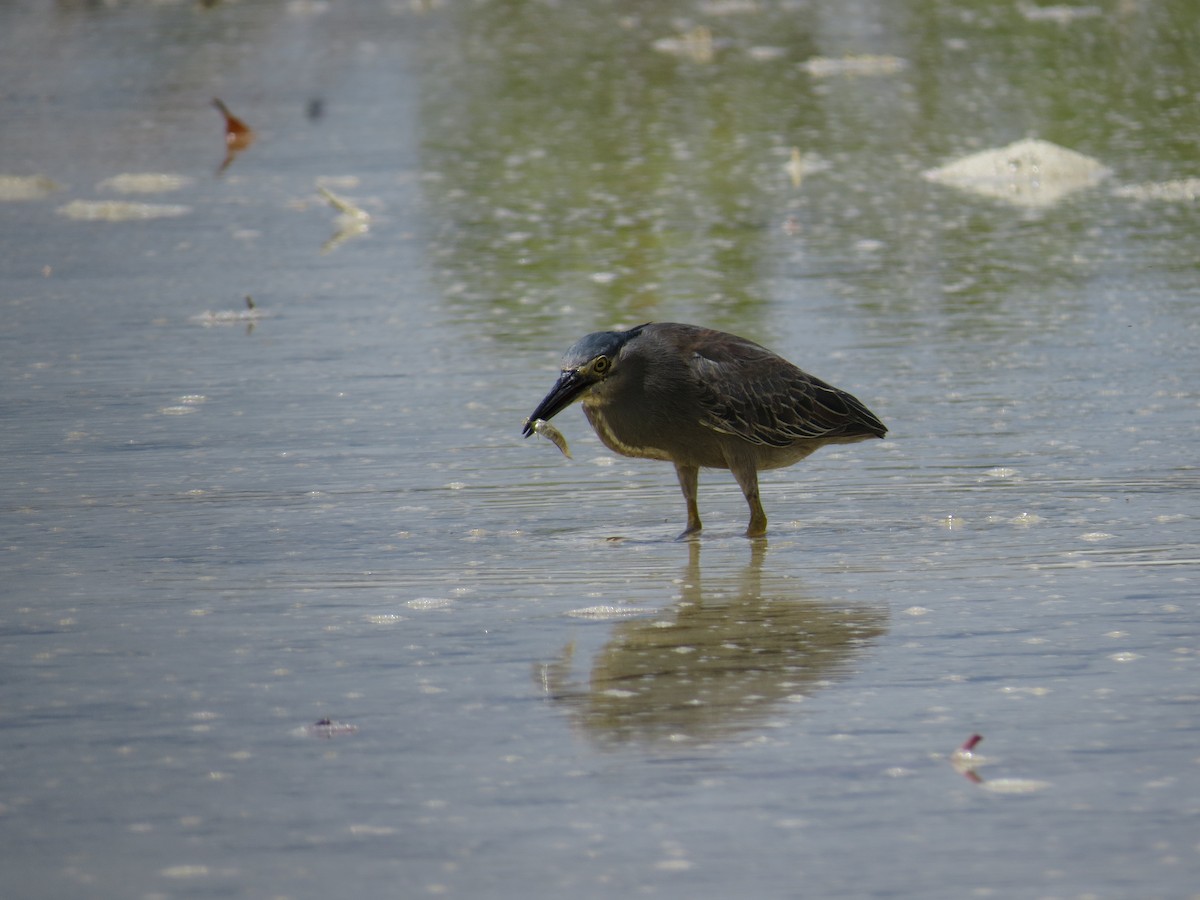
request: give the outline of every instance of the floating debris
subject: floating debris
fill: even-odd
[[[1025,794],[1037,792],[1050,786],[1049,782],[1030,779],[1006,778],[985,780],[977,773],[977,769],[992,761],[975,752],[975,747],[984,739],[978,734],[972,734],[961,746],[950,755],[950,761],[955,770],[982,789],[993,793],[1006,794]]]
[[[1193,202],[1200,198],[1200,178],[1185,178],[1165,181],[1122,186],[1113,191],[1114,195],[1121,198],[1143,201]]]
[[[638,608],[607,605],[598,605],[570,610],[565,613],[568,617],[599,620],[622,619],[645,615],[646,611]]]
[[[655,50],[667,54],[688,59],[696,64],[705,64],[713,62],[716,49],[723,49],[731,43],[726,40],[714,40],[710,29],[702,25],[698,25],[681,35],[656,39],[652,45]]]
[[[894,74],[907,68],[908,62],[900,57],[885,55],[849,55],[838,58],[822,57],[813,57],[800,64],[800,68],[812,76],[818,78],[840,76],[869,76]]]
[[[232,114],[226,105],[219,98],[214,98],[212,102],[214,107],[221,113],[224,119],[225,131],[226,155],[217,170],[218,175],[224,172],[238,155],[252,145],[256,138],[256,133],[240,119]]]
[[[207,402],[208,398],[201,394],[187,394],[179,397],[174,405],[161,407],[158,411],[159,415],[176,416],[189,415],[195,413],[199,406]],[[208,713],[198,713],[193,716],[199,718],[214,718],[216,714]]]
[[[164,193],[178,190],[192,183],[194,179],[182,175],[159,173],[124,173],[103,180],[97,186],[97,190],[109,190],[125,194],[145,194]]]
[[[405,606],[410,609],[417,610],[429,610],[445,608],[452,605],[453,601],[447,598],[421,597],[406,602]]]
[[[539,419],[531,421],[527,419],[524,424],[525,427],[531,427],[534,432],[550,440],[561,452],[568,459],[572,458],[566,438],[557,428],[544,419]]]
[[[746,53],[751,60],[759,62],[768,62],[784,58],[787,54],[786,48],[767,45],[757,45],[747,48]]]
[[[1014,526],[1025,528],[1030,528],[1040,524],[1045,521],[1042,517],[1033,513],[1023,512],[1013,517],[1007,519],[1007,523]]]
[[[1026,21],[1048,21],[1065,26],[1077,20],[1098,17],[1104,13],[1098,6],[1075,6],[1065,5],[1039,6],[1029,3],[1017,3],[1017,10]]]
[[[0,201],[21,201],[42,199],[52,193],[61,190],[62,186],[44,175],[22,176],[0,175]]]
[[[252,297],[248,295],[245,298],[245,309],[237,310],[206,311],[191,317],[190,321],[209,327],[236,324],[248,324],[253,327],[260,319],[269,315],[268,311],[258,307]]]
[[[1050,783],[1045,781],[1030,779],[1003,778],[989,780],[980,782],[980,788],[991,793],[1006,794],[1025,794],[1034,793],[1050,787]]]
[[[402,621],[406,618],[401,615],[393,613],[378,614],[369,615],[365,618],[370,624],[379,625],[394,625]]]
[[[1002,148],[985,150],[923,173],[924,179],[979,195],[1004,201],[1015,206],[1036,208],[1051,206],[1070,194],[1091,186],[1106,178],[1111,171],[1095,159],[1040,139],[1024,139]]]
[[[982,735],[972,734],[962,745],[951,754],[951,763],[957,768],[974,768],[985,764],[988,760],[974,752],[975,747],[983,740]]]
[[[322,253],[329,252],[345,241],[369,231],[371,216],[364,210],[333,192],[323,185],[318,185],[317,192],[340,214],[334,219],[335,232],[322,247]]]
[[[789,159],[785,169],[790,178],[793,188],[799,189],[802,183],[805,171],[805,168],[802,156],[798,147],[792,146]]]
[[[359,207],[339,196],[324,186],[318,186],[317,191],[327,202],[344,216],[357,222],[370,222],[370,215]]]
[[[180,217],[191,213],[191,207],[184,205],[158,204],[123,201],[93,201],[75,200],[59,208],[58,213],[68,218],[79,221],[101,221],[118,222]]]
[[[322,718],[316,722],[298,729],[298,732],[304,735],[326,739],[355,734],[358,730],[357,726],[347,723],[338,722],[329,718]]]

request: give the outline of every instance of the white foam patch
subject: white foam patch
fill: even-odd
[[[194,179],[187,176],[163,173],[122,173],[103,180],[96,186],[100,190],[108,190],[125,194],[151,194],[175,191],[193,183]]]
[[[191,207],[184,205],[146,203],[123,201],[90,201],[76,200],[58,208],[58,213],[70,219],[78,221],[105,221],[112,222],[141,221],[184,216],[191,212]]]

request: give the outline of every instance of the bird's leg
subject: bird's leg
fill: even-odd
[[[765,536],[767,528],[767,518],[760,501],[757,472],[753,464],[743,464],[731,465],[731,470],[743,492],[750,509],[750,518],[745,535],[752,538]]]
[[[697,504],[699,467],[675,463],[677,476],[687,505],[687,525],[685,531],[679,535],[680,539],[699,533],[702,527]]]

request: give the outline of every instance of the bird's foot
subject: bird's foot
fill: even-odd
[[[754,539],[757,538],[765,538],[767,531],[767,522],[764,517],[760,520],[752,518],[745,533],[745,537]]]

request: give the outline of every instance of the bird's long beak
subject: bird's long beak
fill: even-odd
[[[590,384],[577,370],[570,369],[562,372],[556,384],[526,420],[522,434],[527,437],[533,434],[533,422],[539,419],[548,420],[579,398]]]

